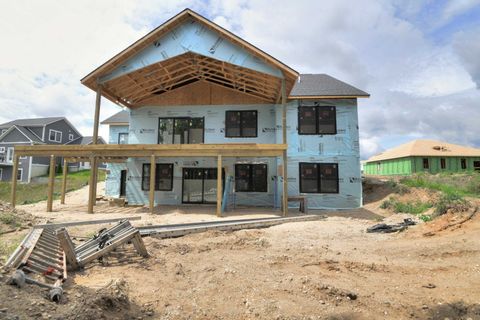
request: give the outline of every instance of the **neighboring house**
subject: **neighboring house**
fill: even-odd
[[[68,168],[69,172],[73,172],[83,170],[87,170],[91,169],[90,162],[78,162],[72,163],[68,162]],[[81,145],[91,145],[93,142],[93,137],[91,136],[83,136],[85,137],[80,137],[77,139],[66,144]],[[101,137],[99,137],[97,143],[98,144],[106,144],[105,140]],[[98,166],[103,168],[107,166],[103,163]]]
[[[106,194],[115,197],[126,197],[126,189],[127,167],[126,163],[107,163],[106,190]],[[101,122],[102,125],[109,125],[109,144],[128,144],[129,120],[129,112],[124,110],[119,112]]]
[[[82,136],[74,126],[65,117],[49,117],[44,118],[20,119],[0,124],[0,180],[5,181],[11,181],[12,175],[14,155],[14,147],[18,145],[43,145],[47,144],[62,145],[73,143],[76,141],[81,142]],[[49,159],[45,157],[28,157],[20,157],[18,170],[16,174],[18,181],[25,182],[30,182],[31,178],[48,174]],[[61,164],[62,159],[58,158],[56,164]]]
[[[286,101],[286,116],[288,191],[289,196],[303,195],[307,197],[309,208],[356,208],[362,206],[357,99],[370,94],[325,74],[299,74],[289,67],[238,37],[190,10],[185,10],[135,43],[84,78],[81,82],[95,90],[98,83],[103,84],[104,97],[127,106],[126,110],[102,122],[110,126],[109,143],[148,144],[215,144],[215,150],[221,150],[221,145],[243,145],[247,146],[283,144],[282,95]],[[181,157],[157,156],[154,199],[159,204],[186,204],[215,203],[217,199],[217,156]],[[223,184],[229,194],[226,205],[280,206],[282,191],[282,156],[243,156],[239,152],[237,157],[223,157],[222,164],[224,179]],[[107,177],[107,195],[124,196],[130,204],[145,204],[149,203],[150,157],[147,152],[144,157],[131,157],[120,166],[109,166]]]
[[[408,175],[416,173],[428,172],[433,174],[443,172],[462,172],[475,170],[480,171],[480,149],[453,144],[440,141],[430,140],[415,140],[383,152],[370,158],[366,162],[364,169],[365,174],[370,175]]]

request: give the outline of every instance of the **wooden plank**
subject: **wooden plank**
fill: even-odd
[[[44,228],[46,227],[50,228],[55,229],[63,227],[68,227],[84,225],[105,224],[110,223],[114,223],[125,220],[133,221],[136,220],[141,220],[141,216],[136,216],[132,217],[127,217],[117,218],[107,219],[95,220],[91,220],[72,222],[61,223],[43,224],[33,226],[34,229]]]
[[[64,159],[63,162],[63,176],[62,180],[61,199],[61,204],[65,204],[65,199],[67,183],[67,179],[68,163],[66,159]]]
[[[98,140],[99,119],[100,113],[100,108],[102,92],[102,86],[98,86],[97,88],[96,97],[95,109],[94,122],[93,135],[92,144],[95,145],[97,144]]]
[[[284,217],[288,215],[288,182],[287,161],[287,153],[288,152],[284,151],[283,160],[282,172],[283,180],[283,186],[282,193],[283,207],[282,205],[283,211],[283,215]]]
[[[139,232],[137,232],[133,238],[132,240],[132,244],[133,244],[137,252],[143,257],[148,257],[149,255],[147,250],[141,237]]]
[[[222,215],[221,209],[222,199],[222,193],[223,195],[222,188],[222,155],[218,155],[217,160],[217,195],[216,208],[216,212],[217,216],[221,217]]]
[[[47,212],[52,212],[53,210],[53,201],[54,183],[56,167],[55,155],[51,155],[50,157],[50,161],[48,187],[47,209]]]
[[[283,201],[283,216],[287,216],[288,212],[288,173],[287,168],[288,164],[287,163],[288,159],[287,156],[287,148],[283,153],[283,165],[282,169],[283,183],[283,193],[282,197]],[[282,97],[282,143],[287,146],[287,120],[286,122],[287,114],[287,109],[286,102],[287,104],[286,88],[285,78],[282,79],[281,93]]]
[[[64,228],[60,228],[62,229],[57,230],[57,236],[61,246],[63,250],[68,264],[72,270],[76,270],[78,267],[78,262],[76,257],[75,248],[66,229]]]
[[[16,148],[15,146],[14,162],[12,172],[11,192],[11,204],[12,208],[15,208],[16,202],[16,195],[17,181],[17,177],[18,167],[19,157],[17,153],[16,155]]]
[[[89,213],[93,213],[94,199],[94,189],[95,177],[92,168],[95,164],[96,159],[92,156],[90,159],[91,169],[90,168],[89,186],[89,190],[88,207],[87,212]]]
[[[347,99],[364,98],[368,98],[371,96],[369,95],[330,95],[332,96],[324,95],[317,95],[315,96],[288,96],[289,101],[290,100],[300,100],[300,99],[304,100],[313,99]]]
[[[150,166],[150,179],[149,183],[150,187],[149,192],[149,205],[150,213],[153,214],[154,212],[155,191],[156,165],[156,159],[155,155],[151,155]]]

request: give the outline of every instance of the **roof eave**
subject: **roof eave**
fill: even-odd
[[[305,99],[303,100],[310,99],[343,99],[364,98],[370,98],[369,94],[365,95],[301,95],[295,96],[297,95],[292,95],[288,96],[288,99],[292,100]]]

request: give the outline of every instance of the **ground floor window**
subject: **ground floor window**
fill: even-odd
[[[339,193],[338,164],[334,163],[299,163],[300,177],[300,193]]]
[[[446,169],[446,160],[445,158],[441,158],[440,161],[440,165],[441,169]]]
[[[423,158],[423,169],[429,169],[429,162],[428,158]]]
[[[474,170],[480,171],[480,161],[473,161],[473,164]]]
[[[267,192],[268,190],[267,176],[268,176],[267,164],[235,164],[235,188],[236,192]]]
[[[461,159],[461,169],[466,169],[467,167],[466,159]]]
[[[158,164],[157,162],[155,173],[155,191],[171,191],[173,188],[173,164]],[[150,164],[143,164],[142,175],[142,190],[146,191],[150,191]]]
[[[17,181],[21,181],[23,177],[23,169],[21,168],[20,167],[17,171]]]

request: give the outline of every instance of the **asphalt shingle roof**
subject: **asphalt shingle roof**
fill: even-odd
[[[363,97],[367,97],[370,95],[363,91],[337,79],[326,74],[301,74],[290,93],[289,97],[312,96],[342,96]]]
[[[9,127],[13,125],[16,125],[26,127],[37,126],[41,126],[54,122],[64,119],[66,119],[63,117],[48,117],[44,118],[39,118],[23,119],[19,119],[8,122],[1,124],[0,123],[0,127]]]
[[[123,110],[102,121],[101,124],[106,124],[125,123],[129,123],[129,112],[125,110]]]

